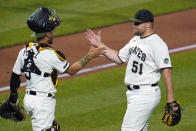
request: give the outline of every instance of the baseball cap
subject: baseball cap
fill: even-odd
[[[151,11],[150,11],[146,9],[141,9],[143,10],[140,10],[137,12],[136,13],[134,17],[135,18],[130,18],[130,20],[136,22],[141,23],[150,22],[154,22],[154,17]]]

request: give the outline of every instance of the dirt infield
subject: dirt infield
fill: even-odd
[[[196,43],[196,19],[195,15],[196,13],[196,9],[190,9],[190,10],[159,16],[155,17],[155,32],[160,35],[163,39],[168,45],[169,49],[173,49],[174,48]],[[85,38],[83,32],[75,34],[56,38],[54,44],[52,46],[64,53],[68,61],[72,63],[78,60],[86,54],[89,46],[88,42]],[[108,46],[118,50],[126,44],[130,39],[133,35],[132,23],[124,23],[98,29],[102,31],[102,36],[103,42],[107,44]],[[23,48],[23,45],[15,46],[16,47],[0,49],[0,83],[0,87],[7,86],[9,85],[9,78],[12,71],[12,68],[17,57],[17,55],[20,49]],[[104,58],[98,58],[92,61],[85,67],[91,67],[102,64],[111,63]]]

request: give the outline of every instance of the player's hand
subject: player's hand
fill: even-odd
[[[86,36],[85,35],[86,39],[88,39],[91,44],[96,47],[103,47],[103,43],[101,41],[101,31],[99,31],[96,35],[93,31],[89,29],[85,32]]]
[[[17,103],[18,97],[18,93],[11,93],[8,100],[9,100],[10,103],[15,103],[13,104]]]
[[[97,47],[91,46],[89,50],[88,55],[89,56],[92,58],[94,58],[101,55],[105,53],[104,50],[105,52],[105,47]]]

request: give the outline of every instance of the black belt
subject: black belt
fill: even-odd
[[[51,75],[48,73],[44,73],[43,77],[44,76],[45,77],[49,77]]]
[[[130,85],[127,85],[127,89],[130,90],[136,89],[140,89],[140,86],[138,85],[133,85],[131,89]],[[154,87],[158,85],[158,82],[154,84],[151,84],[151,87]]]
[[[28,93],[26,94],[35,95],[36,97],[36,92],[31,90],[26,92]],[[47,96],[49,97],[53,97],[54,96],[50,93],[49,92]]]

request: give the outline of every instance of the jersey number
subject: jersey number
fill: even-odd
[[[137,61],[133,61],[133,65],[132,70],[133,73],[137,73],[139,68],[139,75],[142,75],[143,71],[142,73],[143,65],[143,63],[140,63],[140,65]]]

